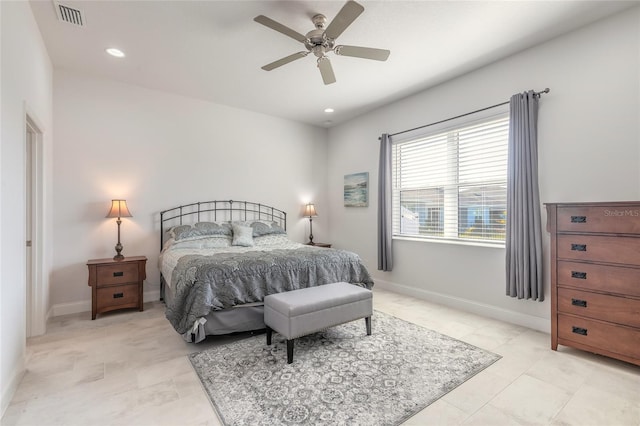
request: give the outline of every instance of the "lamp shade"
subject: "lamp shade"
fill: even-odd
[[[112,200],[112,204],[110,209],[106,217],[109,218],[132,217],[132,215],[127,207],[126,200]]]
[[[307,203],[304,210],[304,216],[307,217],[316,217],[318,216],[316,211],[315,206],[313,203]]]

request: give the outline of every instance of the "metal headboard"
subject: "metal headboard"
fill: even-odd
[[[160,212],[160,234],[161,250],[164,244],[165,234],[171,227],[186,224],[193,224],[197,222],[212,221],[226,221],[269,220],[274,221],[286,231],[286,212],[273,207],[254,202],[225,200],[197,202],[179,206],[166,210]]]

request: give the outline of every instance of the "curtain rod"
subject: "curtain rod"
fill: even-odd
[[[453,117],[435,122],[410,129],[391,134],[388,136],[394,136],[406,133],[435,125],[463,117],[490,109],[498,107],[504,105],[509,104],[510,101],[506,101],[501,103],[490,106],[483,108],[470,112]],[[544,93],[550,93],[550,88],[545,88],[544,90],[536,92],[534,90],[534,95],[540,97]],[[382,139],[379,136],[378,140]]]

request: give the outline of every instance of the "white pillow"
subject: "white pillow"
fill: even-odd
[[[242,246],[249,247],[254,246],[253,235],[253,229],[251,226],[247,226],[241,225],[234,223],[232,225],[233,235],[233,239],[232,246]]]

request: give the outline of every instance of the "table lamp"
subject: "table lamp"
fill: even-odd
[[[312,203],[308,203],[305,207],[304,212],[304,216],[309,217],[310,225],[310,227],[309,244],[313,245],[312,223],[312,218],[318,216],[315,207],[316,206]]]
[[[117,254],[112,258],[117,261],[125,259],[121,252],[123,247],[120,241],[120,233],[121,217],[132,217],[132,215],[127,207],[126,200],[112,200],[112,204],[110,209],[106,217],[109,218],[117,218],[118,232],[117,231],[118,240],[115,249]]]

